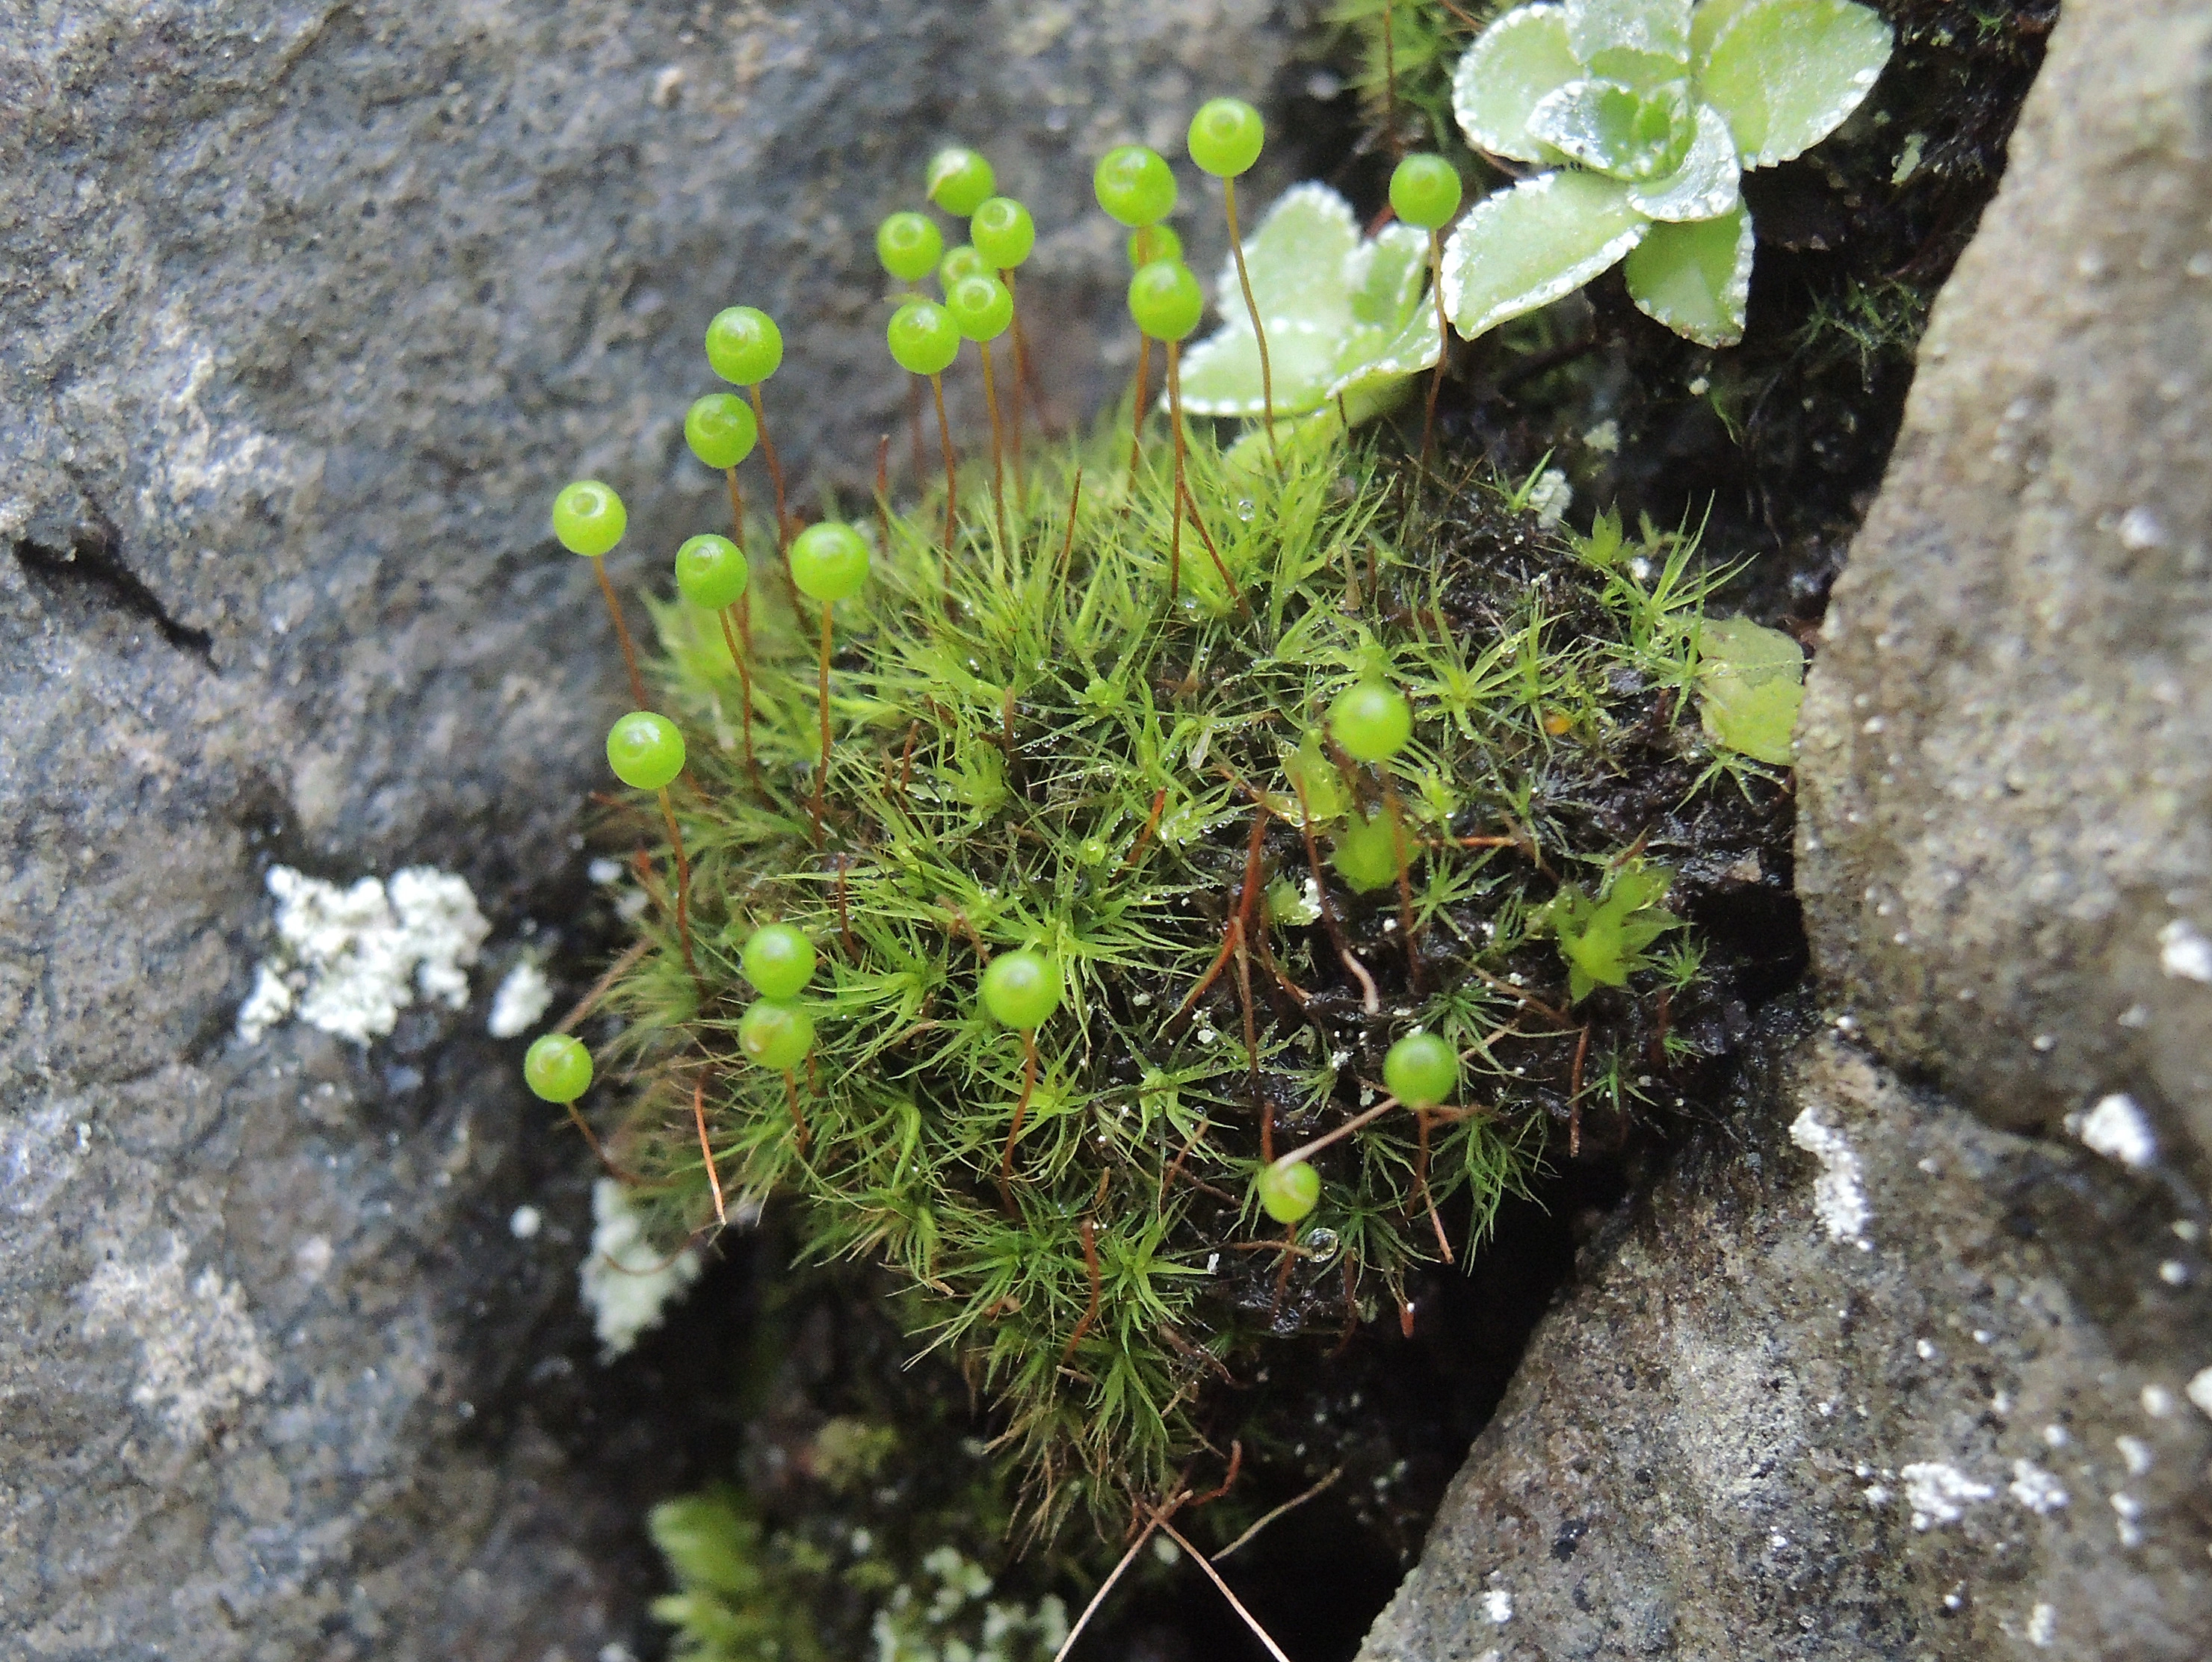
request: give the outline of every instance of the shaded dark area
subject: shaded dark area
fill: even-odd
[[[57,549],[25,538],[13,543],[13,555],[27,575],[58,600],[73,592],[82,605],[119,611],[149,623],[167,645],[213,666],[212,637],[207,630],[182,624],[173,618],[161,600],[123,560],[118,548],[119,533],[110,523],[81,525],[67,549]]]

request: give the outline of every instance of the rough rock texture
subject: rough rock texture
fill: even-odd
[[[2212,1628],[2212,1506],[2206,1502],[2212,1411],[2185,1396],[2195,1371],[2212,1365],[2212,1263],[2187,1197],[2075,1146],[2025,1140],[1907,1087],[1838,1039],[1818,1037],[1783,1053],[1738,1115],[1702,1134],[1662,1184],[1587,1250],[1576,1294],[1541,1327],[1513,1387],[1447,1500],[1422,1562],[1368,1638],[1363,1662],[1528,1662],[1591,1659],[2199,1659]]]
[[[2012,1128],[2045,1128],[2112,1091],[2135,1093],[2202,1182],[2212,1140],[2212,14],[2192,0],[2069,0],[2014,137],[2002,192],[1935,309],[1897,454],[1833,597],[1800,730],[1801,838],[1797,871],[1817,964],[1881,1051],[1945,1083],[1967,1106]]]
[[[741,296],[783,315],[789,353],[769,407],[793,463],[861,470],[903,391],[883,362],[869,228],[946,137],[983,139],[1048,233],[1025,288],[1071,413],[1094,344],[1121,344],[1119,243],[1087,205],[1088,155],[1132,131],[1161,141],[1231,64],[1238,89],[1265,92],[1289,36],[1265,0],[1199,5],[470,3],[31,3],[0,26],[0,1654],[37,1658],[587,1657],[638,1638],[642,1505],[684,1482],[650,1367],[597,1386],[572,1279],[587,1227],[577,1154],[515,1087],[519,1046],[482,1038],[489,988],[532,916],[571,922],[583,892],[576,822],[619,679],[587,567],[552,549],[544,515],[562,476],[597,472],[631,498],[633,538],[611,564],[624,585],[659,581],[675,539],[714,498],[678,431],[708,315]],[[262,874],[272,856],[340,881],[428,862],[468,876],[496,931],[465,1014],[412,1013],[368,1051],[293,1026],[247,1046],[232,1031],[270,925]],[[547,1219],[527,1240],[507,1227],[526,1199]]]

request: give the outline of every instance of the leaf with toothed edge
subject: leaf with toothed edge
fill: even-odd
[[[1557,88],[1589,73],[1570,50],[1565,9],[1557,4],[1538,4],[1510,10],[1493,21],[1463,53],[1454,76],[1454,113],[1469,143],[1478,149],[1516,161],[1554,163],[1560,158],[1528,131],[1528,117],[1540,100]]]
[[[1455,231],[1445,250],[1443,277],[1447,307],[1455,328],[1467,339],[1571,294],[1621,259],[1641,240],[1651,223],[1629,203],[1627,185],[1600,175],[1567,171],[1540,174],[1477,204]]]
[[[1405,226],[1389,225],[1373,239],[1362,239],[1349,204],[1327,186],[1310,183],[1292,188],[1272,207],[1245,246],[1246,265],[1266,330],[1275,414],[1292,417],[1318,409],[1340,395],[1358,393],[1363,415],[1387,401],[1389,385],[1436,362],[1441,343],[1426,286],[1429,243],[1425,234]],[[1183,406],[1191,415],[1259,417],[1265,409],[1258,349],[1232,260],[1224,264],[1215,295],[1224,326],[1184,355],[1181,375]]]
[[[1863,103],[1890,58],[1893,33],[1881,16],[1854,0],[1742,0],[1717,32],[1698,77],[1700,94],[1728,120],[1745,168],[1762,167],[1792,160],[1828,136]]]
[[[1599,74],[1643,83],[1680,76],[1690,59],[1692,21],[1691,0],[1566,0],[1565,21],[1570,49],[1577,59]]]
[[[1645,91],[1616,80],[1590,79],[1571,82],[1547,96],[1529,115],[1529,131],[1577,162],[1617,178],[1644,181],[1673,174],[1685,161],[1697,132],[1696,112],[1686,82],[1678,81]]]
[[[1642,244],[1628,255],[1624,272],[1632,298],[1639,309],[1679,334],[1708,347],[1732,346],[1741,340],[1745,326],[1754,240],[1749,214],[1739,204],[1729,215],[1697,222],[1654,225]]]
[[[1697,221],[1717,217],[1735,207],[1741,199],[1741,169],[1732,137],[1723,119],[1708,105],[1698,107],[1698,135],[1680,167],[1668,178],[1637,184],[1631,188],[1630,203],[1653,219],[1672,222]]]

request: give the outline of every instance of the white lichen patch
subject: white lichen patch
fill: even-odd
[[[2032,1608],[2025,1629],[2026,1636],[2030,1643],[2039,1648],[2047,1648],[2055,1641],[2057,1635],[2057,1613],[2053,1606],[2046,1603],[2037,1603]]]
[[[2039,1516],[2045,1516],[2069,1505],[2069,1494],[2057,1477],[2027,1459],[2017,1459],[2013,1463],[2014,1480],[2008,1486],[2008,1492],[2023,1507]]]
[[[2185,1388],[2185,1393],[2190,1401],[2209,1417],[2212,1417],[2212,1366],[2209,1366],[2196,1373]]]
[[[458,1010],[468,1002],[467,975],[490,931],[465,879],[429,868],[410,868],[394,874],[388,885],[368,876],[343,889],[279,865],[269,872],[265,885],[277,901],[278,951],[258,967],[255,989],[238,1014],[240,1037],[252,1043],[288,1014],[362,1045],[393,1031],[399,1011],[421,997]]]
[[[2135,1100],[2126,1093],[2114,1093],[2101,1099],[2088,1111],[2067,1116],[2065,1126],[2089,1148],[2133,1170],[2149,1165],[2157,1156],[2157,1142],[2148,1120]]]
[[[1483,1602],[1486,1615],[1493,1624],[1503,1625],[1510,1622],[1514,1615],[1514,1604],[1510,1592],[1499,1589],[1492,1589],[1485,1593]]]
[[[168,1433],[183,1445],[202,1442],[247,1398],[258,1395],[270,1382],[271,1369],[240,1287],[210,1267],[186,1283],[185,1245],[173,1237],[165,1255],[140,1263],[109,1259],[91,1277],[81,1294],[88,1309],[87,1330],[95,1336],[118,1330],[130,1334],[140,1345],[139,1376],[130,1394],[134,1403],[157,1411]]]
[[[1996,1491],[1992,1486],[1972,1480],[1947,1463],[1932,1462],[1907,1464],[1899,1473],[1905,1485],[1905,1500],[1911,1509],[1913,1529],[1923,1531],[1935,1525],[1954,1523],[1963,1516],[1966,1506],[1993,1498]]]
[[[1863,1251],[1872,1247],[1864,1233],[1870,1216],[1859,1159],[1841,1133],[1821,1120],[1814,1108],[1808,1106],[1790,1123],[1790,1135],[1793,1144],[1813,1154],[1821,1163],[1822,1173],[1814,1182],[1814,1208],[1832,1239],[1850,1241]]]
[[[513,966],[495,990],[487,1023],[487,1032],[495,1038],[506,1039],[520,1036],[538,1021],[552,1001],[552,986],[536,962],[525,959]]]
[[[2177,918],[2160,930],[2160,967],[2166,977],[2212,983],[2212,941],[2186,920]]]
[[[602,1177],[593,1186],[594,1233],[580,1274],[583,1301],[592,1313],[603,1361],[611,1361],[633,1348],[640,1334],[659,1324],[667,1305],[696,1282],[702,1269],[697,1252],[688,1246],[671,1256],[655,1249],[645,1237],[642,1219],[630,1203],[623,1184]]]

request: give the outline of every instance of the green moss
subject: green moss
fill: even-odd
[[[1622,790],[1688,794],[1680,773],[1699,743],[1688,693],[1703,581],[1681,537],[1601,538],[1582,555],[1516,508],[1512,491],[1474,483],[1433,518],[1399,468],[1337,442],[1285,451],[1285,472],[1227,475],[1210,442],[1191,436],[1192,488],[1219,558],[1186,526],[1174,606],[1167,440],[1155,432],[1133,490],[1119,437],[1091,450],[1036,462],[998,541],[981,490],[949,563],[937,507],[884,515],[871,588],[838,619],[826,825],[814,840],[817,626],[789,612],[778,576],[753,583],[755,788],[739,753],[738,684],[719,622],[675,600],[658,608],[670,704],[692,737],[691,782],[675,800],[691,863],[696,983],[665,926],[614,995],[628,1025],[617,1052],[643,1087],[617,1148],[671,1239],[714,1215],[691,1110],[698,1091],[726,1188],[797,1196],[805,1256],[878,1260],[901,1281],[911,1328],[954,1356],[1004,1415],[1000,1446],[1027,1479],[1036,1517],[1122,1514],[1235,1434],[1234,1409],[1212,1384],[1277,1334],[1370,1319],[1402,1303],[1408,1268],[1439,1251],[1433,1206],[1463,1218],[1462,1251],[1540,1158],[1551,1120],[1577,1112],[1616,1055],[1658,1046],[1640,1001],[1665,978],[1639,959],[1611,1000],[1568,1015],[1567,972],[1545,910],[1564,880],[1603,881],[1641,827],[1621,829]],[[1462,1114],[1387,1117],[1320,1155],[1321,1206],[1290,1239],[1260,1218],[1252,1183],[1263,1158],[1311,1139],[1373,1099],[1383,1050],[1415,1026],[1442,1032],[1468,1059]],[[1328,850],[1386,806],[1382,776],[1329,760],[1313,730],[1338,691],[1376,674],[1412,695],[1416,734],[1389,769],[1411,857],[1406,880],[1359,893],[1327,870]],[[823,958],[805,1004],[821,1037],[796,1086],[737,1059],[743,941],[769,920],[805,928]],[[1067,970],[1068,1002],[1039,1032],[1036,1077],[1011,1160],[1005,1154],[1025,1080],[1024,1044],[979,1010],[975,986],[988,954],[1020,946],[1056,953]],[[1297,798],[1303,784],[1322,871],[1317,886]]]

